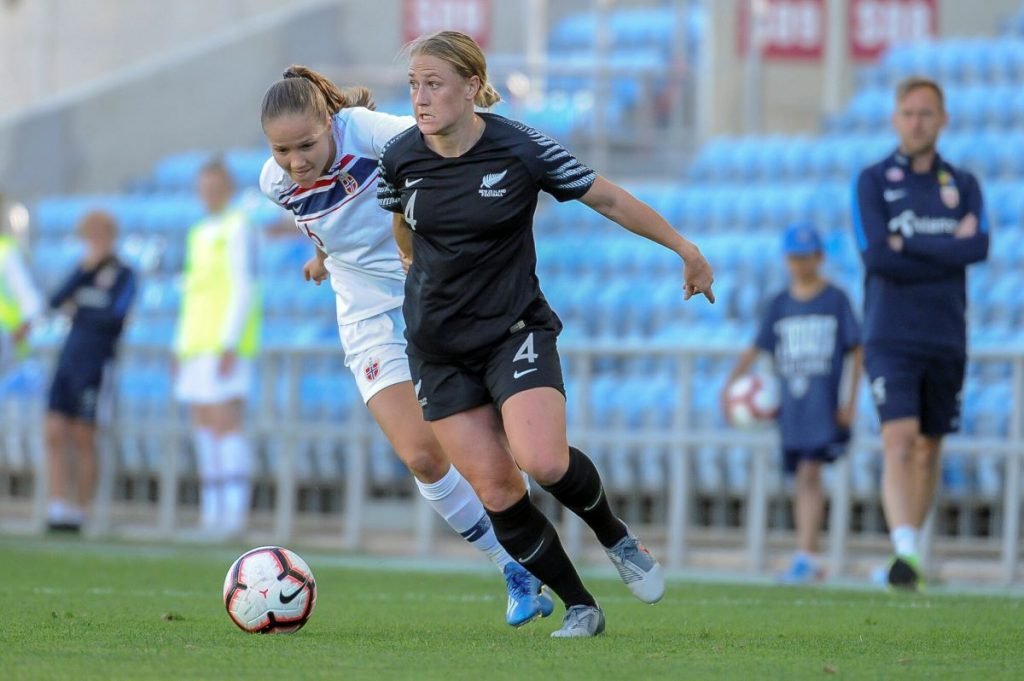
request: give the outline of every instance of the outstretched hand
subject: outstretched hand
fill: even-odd
[[[693,295],[703,294],[711,304],[715,303],[715,297],[711,287],[714,280],[713,271],[709,263],[699,251],[696,256],[685,261],[684,272],[684,300],[689,300]]]

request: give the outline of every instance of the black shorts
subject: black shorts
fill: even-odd
[[[786,449],[783,450],[783,470],[785,474],[790,475],[796,473],[799,464],[804,461],[814,461],[827,464],[834,462],[846,452],[848,441],[841,441],[823,447]]]
[[[960,430],[962,391],[965,376],[966,360],[962,357],[937,357],[919,356],[867,347],[865,351],[865,366],[871,382],[872,394],[882,423],[903,418],[919,418],[921,434],[929,436],[941,436]]]
[[[109,400],[109,363],[84,363],[74,366],[58,365],[51,384],[48,403],[48,410],[65,416],[72,419],[95,423]]]
[[[558,330],[545,326],[525,326],[507,336],[485,352],[474,358],[458,361],[441,362],[410,356],[410,368],[413,382],[426,421],[435,421],[486,404],[495,404],[499,409],[510,396],[526,390],[541,387],[552,387],[565,394],[561,367],[557,349]]]

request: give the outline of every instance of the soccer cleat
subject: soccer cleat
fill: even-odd
[[[55,521],[51,520],[47,522],[47,531],[54,533],[66,533],[77,534],[81,533],[82,529],[81,523],[74,522],[65,520],[61,521]]]
[[[889,587],[894,590],[914,592],[923,590],[924,582],[921,566],[918,557],[911,555],[896,555],[891,560],[888,567],[887,580]]]
[[[552,638],[575,638],[592,637],[603,633],[605,629],[605,619],[602,610],[597,606],[575,605],[568,608],[564,617],[562,627],[551,634]]]
[[[508,592],[506,620],[509,625],[515,627],[522,626],[540,617],[547,617],[553,612],[554,606],[553,601],[547,592],[547,588],[542,586],[537,578],[517,563],[508,563],[503,570]]]
[[[663,569],[646,548],[633,535],[628,535],[612,547],[605,550],[624,582],[635,597],[646,603],[656,603],[663,597],[665,588]]]
[[[783,584],[792,585],[801,585],[812,584],[823,580],[825,574],[823,568],[812,559],[804,555],[799,555],[794,556],[789,568],[778,577],[778,581]]]

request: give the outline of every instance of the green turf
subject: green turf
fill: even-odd
[[[549,639],[562,614],[515,631],[503,624],[504,594],[497,573],[441,574],[354,569],[322,553],[302,551],[318,577],[319,603],[307,628],[292,636],[257,636],[241,633],[229,621],[220,602],[220,583],[237,550],[93,545],[78,541],[33,541],[0,539],[0,601],[6,606],[0,630],[0,679],[308,679],[539,679],[746,679],[849,678],[1006,679],[1024,677],[1024,627],[1021,599],[933,594],[919,596],[823,589],[802,589],[673,582],[663,603],[649,607],[632,600],[621,583],[589,579],[609,619],[607,634],[595,640],[570,641]]]

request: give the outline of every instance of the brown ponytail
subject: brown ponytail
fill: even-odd
[[[325,119],[345,108],[358,107],[375,108],[372,93],[368,88],[361,86],[346,88],[340,88],[323,75],[302,65],[292,65],[284,73],[282,79],[277,81],[268,89],[263,98],[261,110],[261,123],[265,126],[268,121],[288,113],[308,113],[319,119]]]

